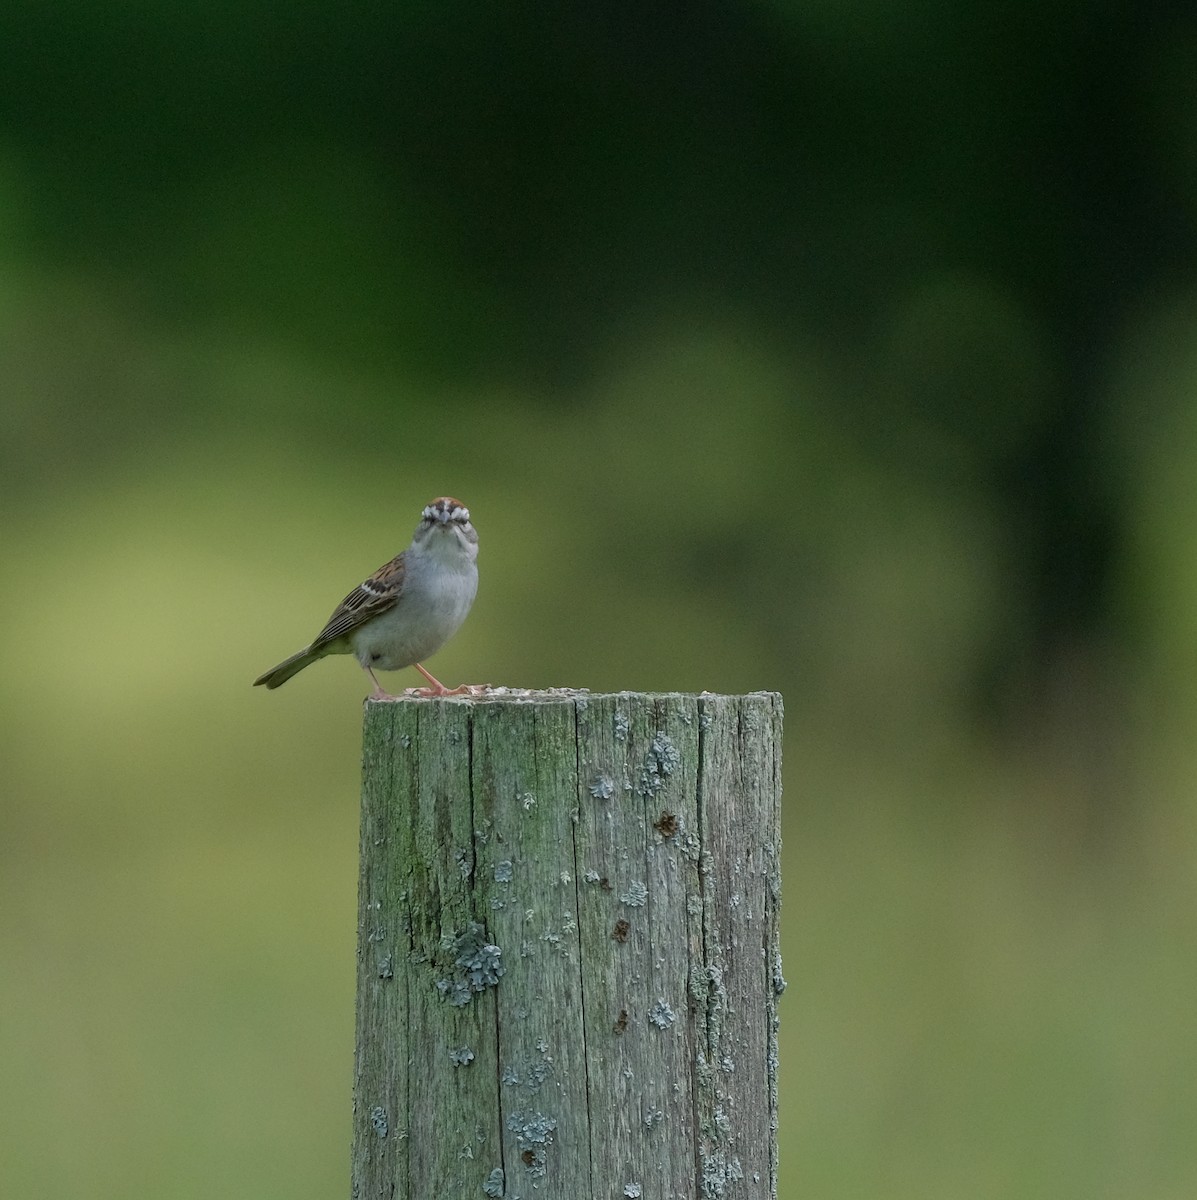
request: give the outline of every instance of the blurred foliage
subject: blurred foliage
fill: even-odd
[[[1185,1198],[1196,1190],[1197,1048],[1189,1027],[1197,974],[1194,771],[1197,712],[1197,85],[1197,16],[1169,5],[720,3],[668,6],[199,4],[17,3],[0,10],[0,654],[0,1190],[4,1195],[325,1197],[347,1187],[360,675],[347,661],[326,662],[269,698],[248,681],[308,638],[349,585],[404,545],[422,503],[447,490],[469,502],[481,535],[482,592],[469,624],[436,661],[442,677],[616,689],[781,689],[788,705],[782,1197]]]

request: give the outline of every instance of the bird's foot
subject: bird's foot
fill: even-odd
[[[461,696],[481,697],[487,694],[491,685],[463,685],[451,689],[440,685],[436,687],[405,688],[404,695],[413,697],[426,698]]]
[[[429,683],[430,687],[406,689],[405,694],[414,696],[427,697],[436,697],[466,695],[473,696],[482,696],[486,694],[490,685],[461,685],[452,689],[447,688],[419,663],[414,663],[414,667]]]
[[[367,664],[362,664],[371,679],[373,684],[373,688],[370,694],[369,699],[373,701],[392,701],[398,698],[383,690],[376,677],[372,669]]]

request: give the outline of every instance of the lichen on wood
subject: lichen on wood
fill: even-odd
[[[412,699],[366,703],[363,767],[357,1037],[354,1094],[353,1196],[402,1200],[495,1195],[565,1200],[635,1194],[658,1200],[768,1198],[776,1191],[777,999],[782,985],[778,947],[781,700],[770,692],[744,696],[557,693],[514,693],[483,700]]]

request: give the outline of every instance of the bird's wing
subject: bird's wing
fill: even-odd
[[[321,648],[351,632],[370,620],[393,607],[402,595],[405,572],[404,555],[401,553],[374,573],[350,592],[337,607],[310,647],[313,651]]]

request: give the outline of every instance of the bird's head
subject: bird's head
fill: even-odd
[[[416,532],[415,540],[429,546],[446,544],[467,550],[471,558],[477,554],[478,535],[471,522],[468,508],[454,497],[444,496],[434,500],[424,508],[421,523]]]

